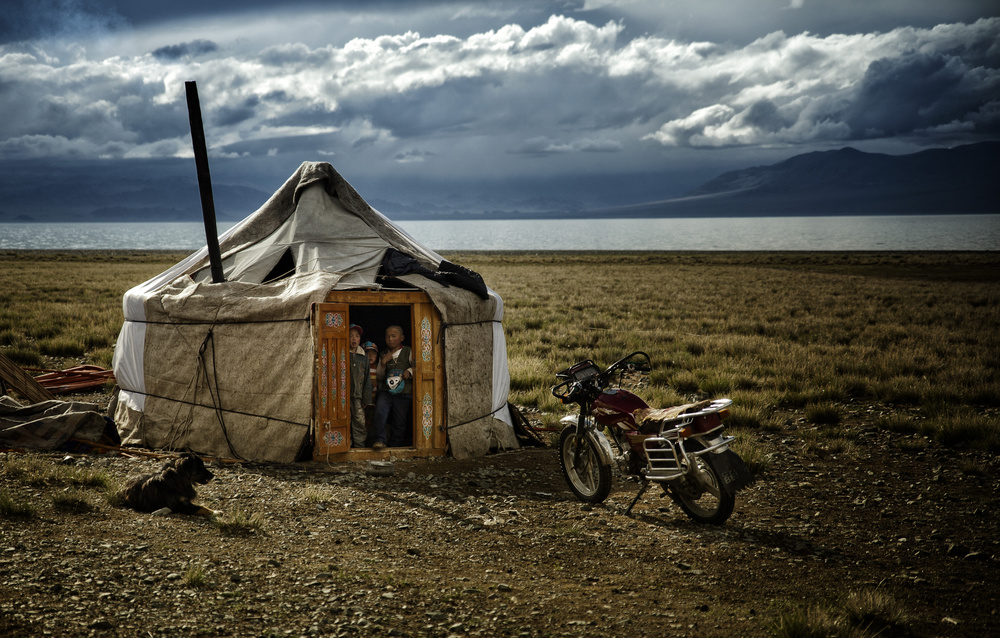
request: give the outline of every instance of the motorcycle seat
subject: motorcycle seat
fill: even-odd
[[[678,420],[682,418],[684,414],[699,412],[712,405],[712,399],[666,408],[645,408],[634,411],[634,417],[641,433],[657,433],[664,422]]]

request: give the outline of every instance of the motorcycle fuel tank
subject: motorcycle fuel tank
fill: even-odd
[[[597,422],[605,426],[619,424],[626,429],[635,430],[637,426],[633,414],[634,410],[648,408],[647,404],[638,396],[626,390],[620,389],[609,389],[602,392],[594,401],[591,411]]]

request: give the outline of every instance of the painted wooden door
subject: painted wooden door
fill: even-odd
[[[316,391],[314,403],[315,423],[314,458],[322,458],[329,454],[347,452],[351,447],[350,426],[350,387],[349,320],[348,305],[340,303],[322,303],[315,306],[314,321],[316,335],[314,380]]]
[[[414,447],[421,449],[444,449],[446,445],[446,437],[444,429],[443,354],[440,337],[440,326],[439,315],[429,301],[412,304],[412,315],[413,353],[415,364],[413,403],[413,435]]]

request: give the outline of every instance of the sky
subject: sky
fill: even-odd
[[[47,206],[96,207],[107,204],[88,194],[111,182],[160,185],[195,176],[184,82],[197,82],[214,184],[255,193],[272,193],[304,161],[329,161],[373,204],[477,210],[560,207],[596,208],[676,197],[727,170],[774,163],[802,153],[850,147],[894,155],[1000,138],[1000,0],[426,0],[230,1],[0,0],[0,203],[22,207],[28,184],[48,180],[56,185],[30,191]]]

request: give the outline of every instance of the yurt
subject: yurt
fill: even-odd
[[[213,282],[207,248],[203,248],[161,274],[129,290],[123,298],[124,322],[114,354],[114,372],[120,388],[113,416],[124,444],[171,450],[187,449],[203,455],[271,462],[359,460],[369,458],[444,455],[467,458],[518,446],[507,402],[509,383],[501,298],[473,272],[442,259],[372,208],[329,163],[305,162],[259,209],[219,237],[223,282]],[[382,450],[351,446],[349,326],[362,326],[364,337],[382,347],[387,326],[401,326],[414,357],[410,445]]]

